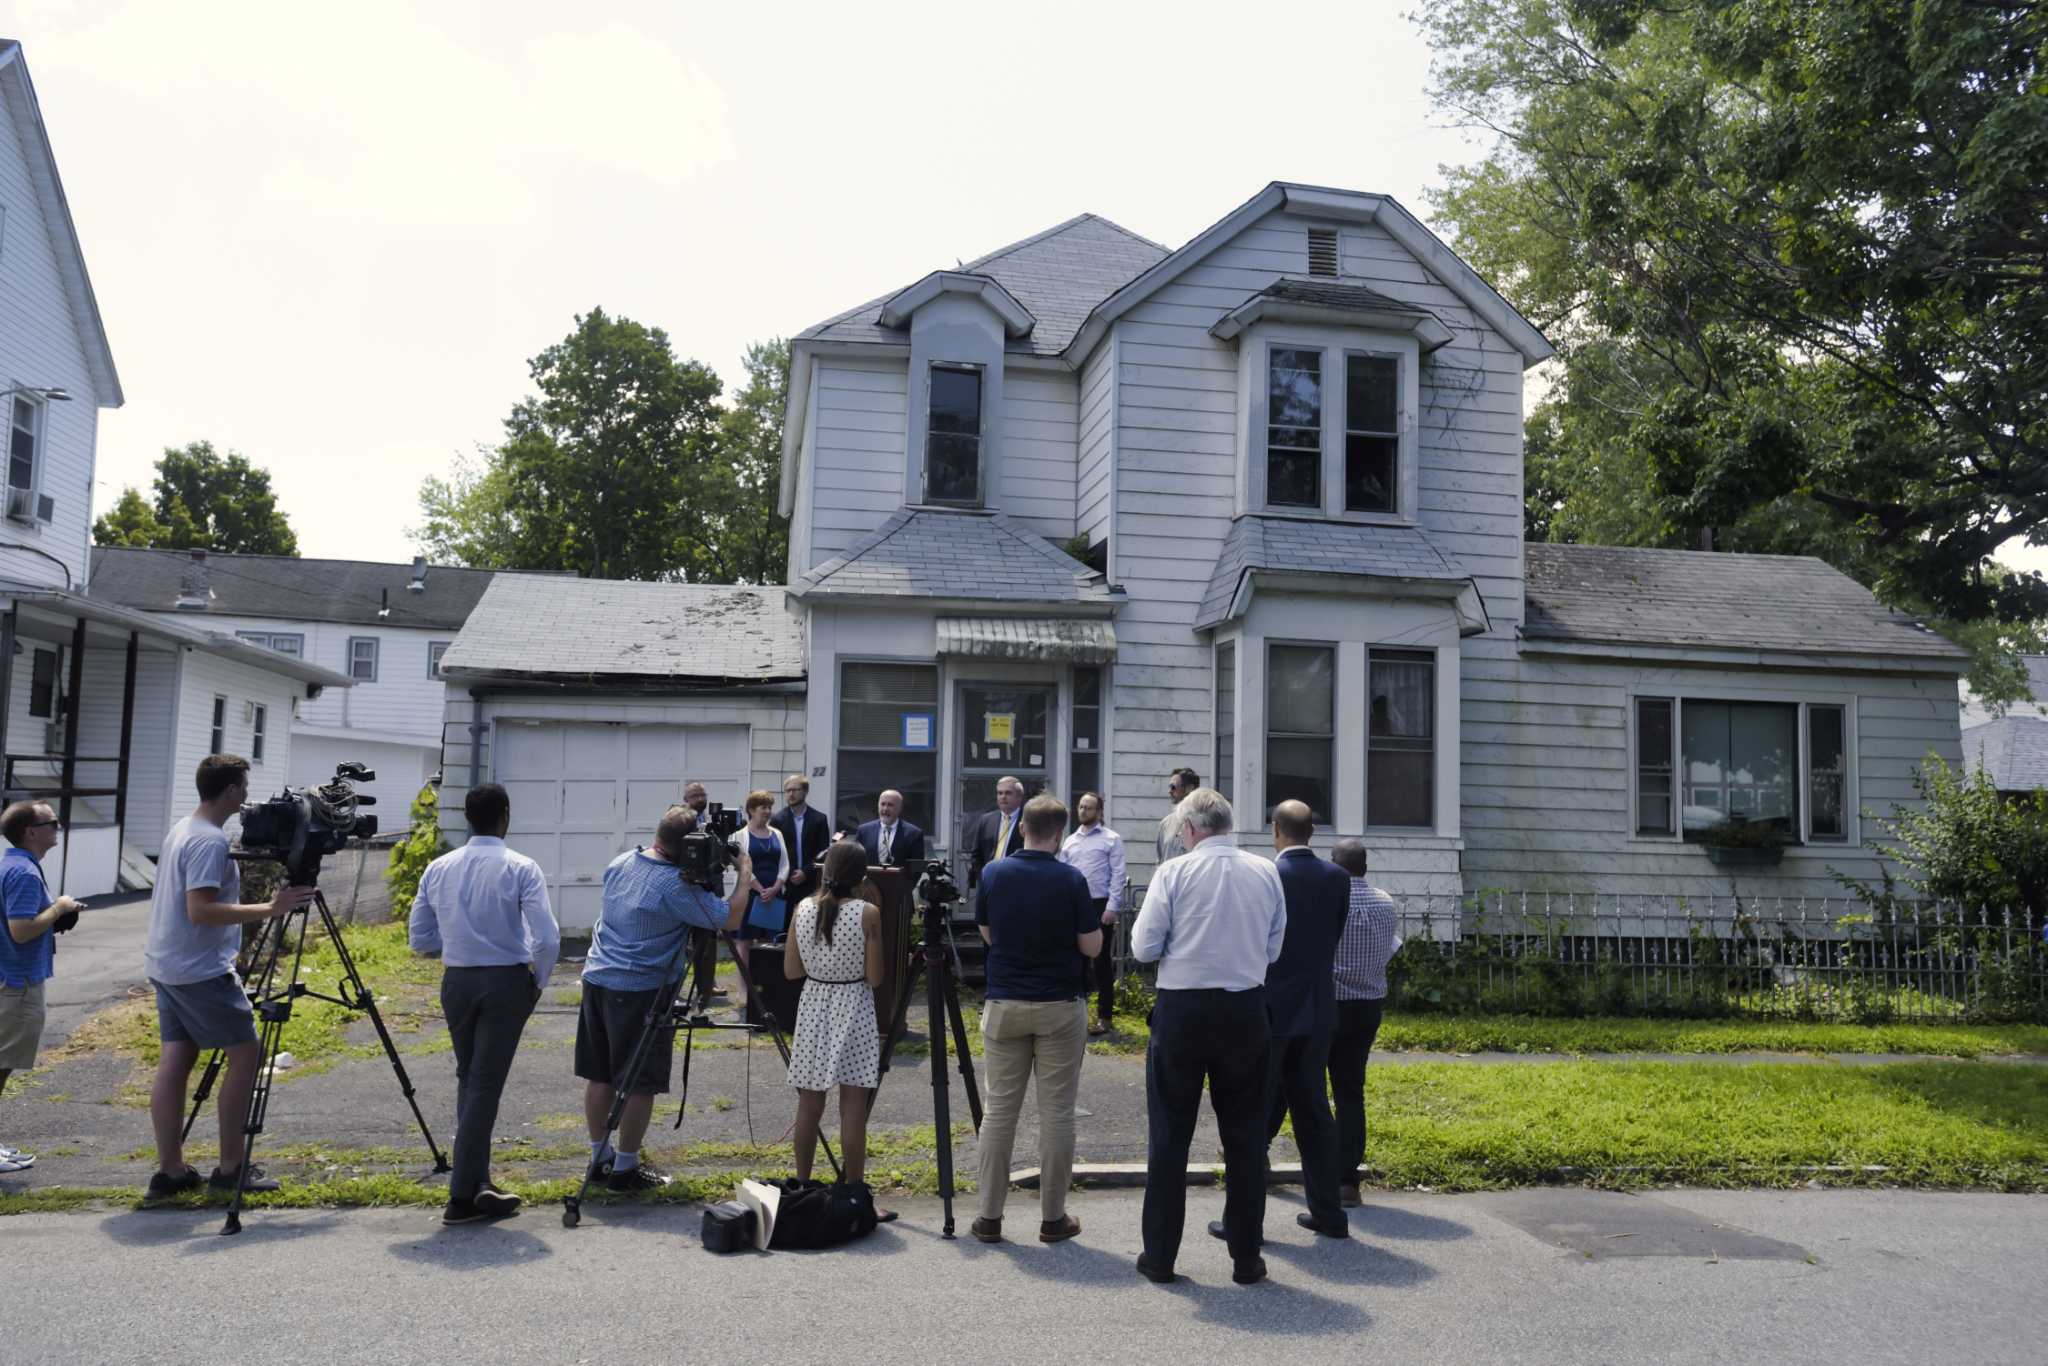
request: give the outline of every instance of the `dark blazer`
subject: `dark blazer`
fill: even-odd
[[[1268,968],[1265,984],[1271,1032],[1278,1039],[1328,1032],[1335,1028],[1334,959],[1349,913],[1350,877],[1342,868],[1304,849],[1280,853],[1276,862],[1284,893],[1287,922],[1280,956]]]
[[[890,852],[890,858],[886,866],[905,866],[922,862],[926,857],[924,831],[910,822],[899,819]],[[864,849],[869,865],[883,865],[879,854],[881,823],[878,819],[859,825],[855,837]]]
[[[977,821],[970,844],[969,886],[977,885],[983,868],[994,859],[1003,814],[999,808],[985,813]],[[1005,855],[1023,847],[1020,808],[1016,815],[1016,820]]]
[[[827,850],[831,841],[831,826],[824,813],[807,805],[803,816],[801,848],[801,868],[792,870],[792,880],[801,874],[802,881],[789,888],[792,903],[818,890],[811,884],[815,877],[814,868]],[[797,827],[789,808],[785,807],[771,816],[770,825],[781,833],[793,861],[798,859]]]

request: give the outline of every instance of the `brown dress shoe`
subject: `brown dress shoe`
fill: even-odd
[[[1002,1219],[989,1219],[978,1217],[970,1224],[970,1234],[976,1239],[984,1243],[996,1243],[1002,1241]]]
[[[1056,1221],[1041,1221],[1039,1240],[1043,1243],[1053,1243],[1072,1238],[1081,1231],[1081,1224],[1076,1216],[1067,1215]]]

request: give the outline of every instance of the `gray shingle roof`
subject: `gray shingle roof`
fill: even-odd
[[[1398,300],[1363,285],[1332,279],[1310,280],[1286,276],[1259,292],[1262,296],[1292,302],[1349,310],[1389,311],[1426,315],[1430,311],[1417,305]]]
[[[2000,792],[2027,792],[2048,786],[2048,719],[2010,716],[1963,730],[1961,736],[1963,759],[1967,769],[1983,768],[1990,776],[1994,785]]]
[[[1095,305],[1168,255],[1168,250],[1096,215],[1084,214],[958,267],[961,272],[984,274],[997,281],[1031,312],[1036,322],[1030,335],[1009,345],[1038,355],[1057,355],[1065,348]],[[878,320],[883,304],[901,290],[895,290],[801,332],[798,339],[908,344],[906,330],[881,327]]]
[[[804,632],[781,587],[739,587],[506,575],[495,580],[442,660],[443,672],[455,678],[505,676],[558,681],[751,684],[798,680],[805,676]]]
[[[420,594],[408,591],[413,572],[410,564],[209,553],[206,563],[211,605],[207,611],[180,612],[199,623],[209,614],[453,630],[460,628],[493,579],[494,571],[430,565]],[[89,595],[143,611],[175,611],[191,561],[187,551],[94,547]],[[377,615],[385,604],[391,609],[388,618]]]
[[[1823,654],[1965,659],[1968,653],[1905,615],[1886,609],[1862,586],[1817,558],[1531,543],[1526,550],[1527,602],[1523,636],[1534,639]]]
[[[797,591],[805,598],[837,596],[932,598],[1030,603],[1112,604],[1122,600],[1100,575],[1064,554],[1027,527],[1000,512],[905,507],[843,555],[823,563],[805,575]]]
[[[1457,562],[1438,548],[1421,528],[1343,523],[1245,514],[1234,521],[1202,599],[1195,629],[1204,629],[1224,621],[1245,573],[1266,568],[1296,573],[1449,582],[1466,582],[1470,576]]]

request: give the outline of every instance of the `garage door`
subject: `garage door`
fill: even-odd
[[[679,801],[688,780],[704,782],[712,800],[738,809],[745,797],[750,769],[749,733],[746,727],[544,721],[497,718],[493,724],[493,777],[507,789],[513,809],[509,844],[538,861],[546,876],[555,913],[566,929],[593,926],[600,908],[602,870],[620,851],[652,842],[654,828],[664,810]]]

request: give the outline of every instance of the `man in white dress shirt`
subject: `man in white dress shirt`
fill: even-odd
[[[1213,789],[1197,788],[1176,807],[1187,853],[1156,869],[1130,936],[1135,959],[1159,964],[1147,1062],[1148,1170],[1141,1220],[1144,1251],[1136,1263],[1140,1273],[1159,1284],[1172,1281],[1184,1225],[1186,1165],[1206,1079],[1225,1157],[1226,1201],[1223,1221],[1236,1283],[1251,1284],[1265,1277],[1262,1249],[1266,1166],[1267,1057],[1270,1031],[1265,986],[1268,966],[1281,955],[1287,920],[1281,880],[1273,863],[1234,846],[1232,805]]]
[[[451,1225],[503,1217],[517,1211],[521,1197],[500,1191],[489,1179],[490,1145],[501,1097],[525,1024],[548,981],[559,952],[559,928],[551,911],[543,875],[535,861],[506,847],[510,807],[505,788],[491,782],[469,790],[463,809],[472,834],[463,846],[434,860],[422,875],[408,923],[413,951],[444,960],[441,999],[454,1047],[457,1079],[457,1116],[449,1197],[442,1221]]]

